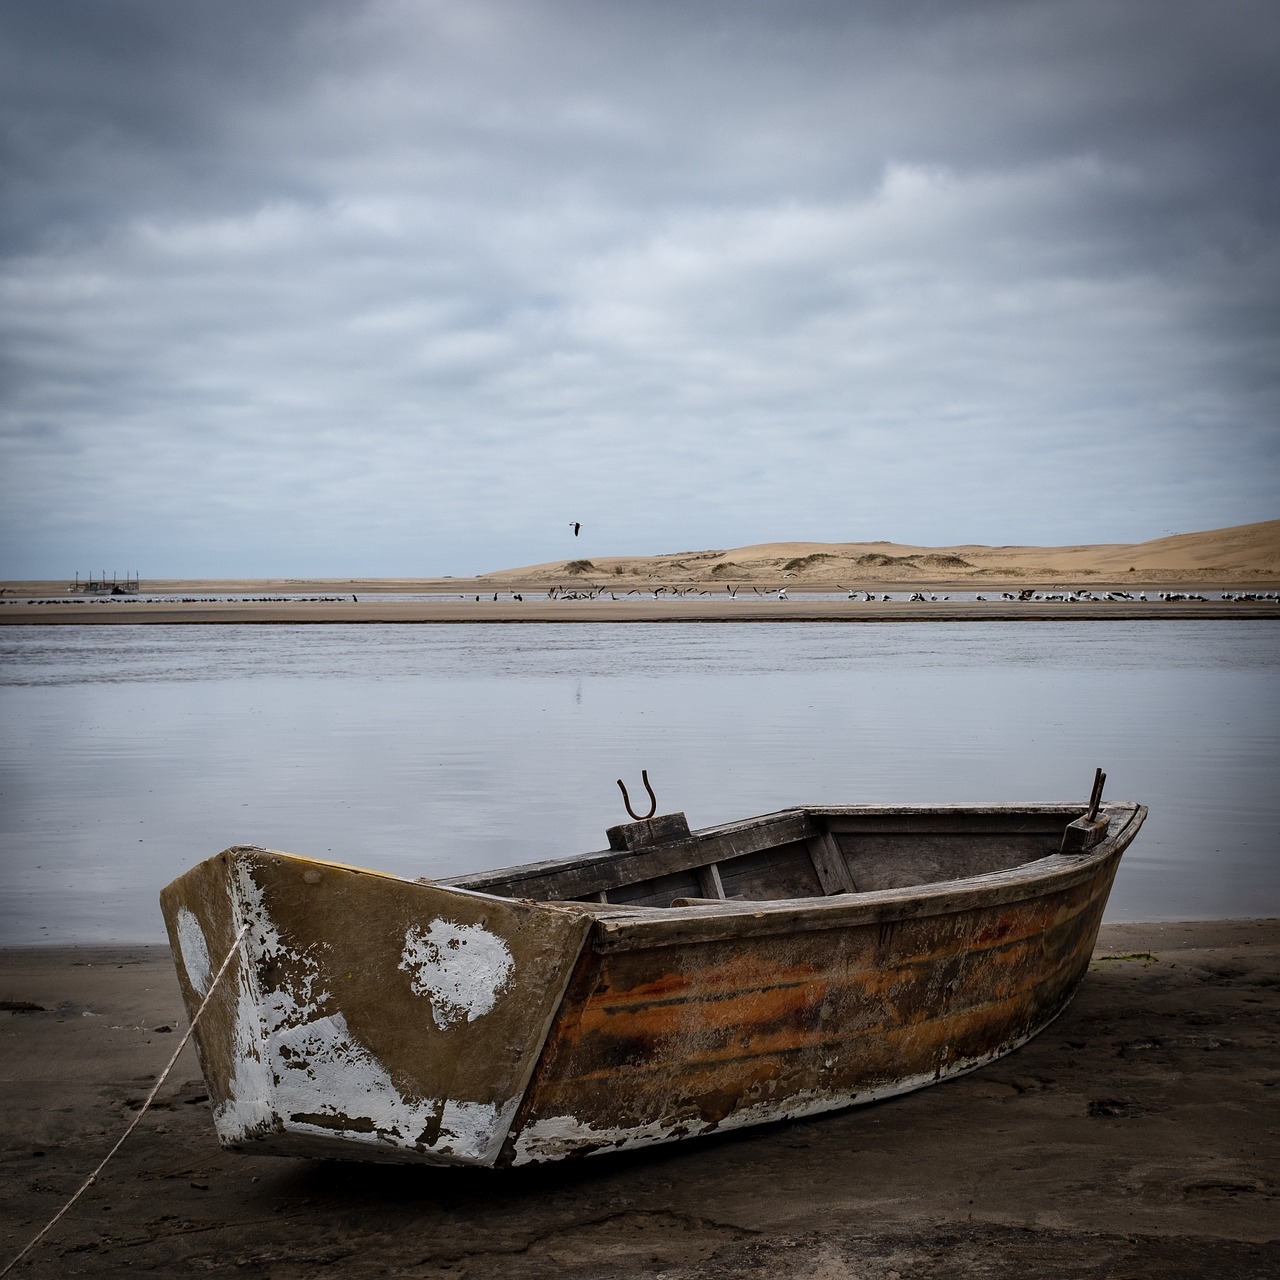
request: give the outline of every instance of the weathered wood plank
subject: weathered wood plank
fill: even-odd
[[[989,818],[994,821],[1034,819],[1038,817],[1065,817],[1084,812],[1088,806],[1088,797],[1082,797],[1079,802],[1059,803],[1028,803],[884,805],[803,805],[784,812],[802,811],[817,819],[832,821],[841,818],[898,818],[915,819],[925,828],[933,821],[966,820],[978,821]]]
[[[1110,820],[1104,816],[1092,820],[1086,815],[1067,825],[1064,832],[1060,851],[1065,854],[1085,852],[1105,838]]]
[[[835,839],[830,832],[825,831],[808,841],[809,855],[824,892],[827,896],[845,893],[856,892],[856,884],[844,857]]]
[[[610,895],[613,903],[660,907],[668,907],[674,898],[700,892],[698,874],[691,868],[650,879],[629,882],[614,889]]]
[[[823,890],[810,858],[805,839],[777,845],[722,862],[719,868],[726,896],[765,901],[770,900],[823,897]]]
[[[725,893],[718,866],[714,861],[706,866],[698,869],[697,873],[699,884],[703,897],[711,899],[725,899]]]
[[[611,850],[635,850],[689,838],[691,833],[685,814],[681,812],[674,812],[608,828],[605,833]]]
[[[946,835],[962,832],[970,834],[1060,834],[1063,826],[1086,811],[1088,802],[1086,797],[1079,805],[985,806],[921,806],[913,812],[905,807],[889,806],[831,806],[805,809],[815,823],[835,834],[879,834]]]
[[[895,888],[986,874],[1015,867],[1060,851],[1063,827],[1044,833],[986,833],[960,832],[949,835],[927,833],[915,836],[905,833],[845,833],[836,838],[847,859],[856,884],[861,891]]]
[[[728,860],[806,838],[814,833],[805,811],[785,811],[778,814],[709,829],[672,844],[635,851],[601,851],[567,862],[560,860],[439,880],[440,885],[535,900],[580,898],[640,881]]]

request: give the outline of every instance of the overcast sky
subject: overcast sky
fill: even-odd
[[[0,408],[4,435],[0,577],[139,570],[143,576],[464,574],[575,555],[666,552],[782,539],[1016,543],[1129,541],[1280,516],[1280,8],[1271,0],[776,1],[440,0],[0,0]]]

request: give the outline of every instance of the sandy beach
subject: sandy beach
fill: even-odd
[[[444,1277],[663,1276],[673,1279],[781,1275],[823,1280],[906,1280],[960,1276],[1269,1278],[1280,1272],[1280,1171],[1276,1092],[1280,1084],[1280,921],[1106,925],[1087,981],[1060,1020],[1017,1053],[968,1077],[867,1108],[639,1153],[494,1174],[319,1163],[224,1153],[214,1138],[200,1074],[189,1047],[142,1124],[99,1180],[16,1274],[44,1277],[207,1273],[292,1279],[319,1275]],[[3,1265],[51,1217],[107,1151],[167,1060],[185,1023],[167,947],[20,949],[0,952],[3,1041]]]

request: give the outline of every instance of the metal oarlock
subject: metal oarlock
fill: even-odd
[[[656,796],[649,782],[646,770],[642,770],[642,781],[651,801],[651,806],[648,813],[642,815],[636,813],[632,807],[625,784],[622,779],[617,779],[617,784],[621,790],[627,812],[633,820],[644,821],[653,817],[656,812],[657,806]]]

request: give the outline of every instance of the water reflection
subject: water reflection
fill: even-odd
[[[604,827],[623,817],[614,779],[648,769],[663,810],[681,808],[697,826],[804,802],[1016,801],[1084,796],[1097,763],[1108,769],[1110,795],[1148,802],[1152,818],[1124,863],[1109,913],[1114,920],[1274,914],[1280,907],[1277,867],[1280,632],[1269,622],[1160,623],[405,626],[10,628],[1,633],[0,846],[8,889],[0,913],[0,940],[15,942],[160,938],[155,891],[192,862],[239,841],[345,859],[405,874],[447,874],[601,847]]]

